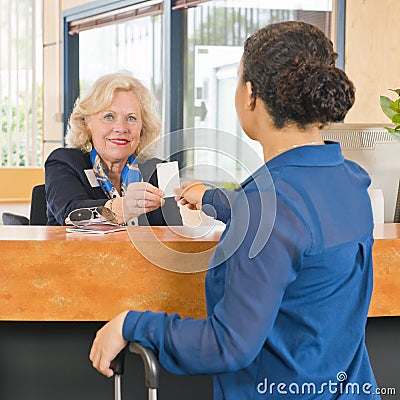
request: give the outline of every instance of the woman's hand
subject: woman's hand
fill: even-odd
[[[124,223],[123,214],[123,198],[121,197],[117,197],[119,198],[114,198],[107,201],[104,206],[111,210],[114,215],[116,219],[116,221],[111,221],[120,224]]]
[[[136,182],[129,184],[125,195],[123,198],[123,209],[125,222],[133,218],[157,209],[165,203],[165,200],[163,199],[164,193],[162,190],[146,182]]]
[[[92,362],[93,367],[105,376],[110,377],[114,375],[114,371],[110,367],[111,363],[120,352],[128,343],[122,336],[122,329],[124,321],[128,311],[125,311],[104,325],[97,333],[92,345],[89,358]]]
[[[175,200],[178,201],[182,205],[186,205],[189,209],[194,210],[200,210],[202,207],[202,200],[204,193],[207,189],[205,185],[198,181],[194,180],[187,180],[181,182],[181,187],[174,190],[176,194]]]

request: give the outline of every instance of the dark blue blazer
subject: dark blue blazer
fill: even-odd
[[[72,210],[79,208],[101,206],[105,204],[108,199],[101,188],[91,186],[84,171],[93,169],[89,154],[84,154],[80,149],[60,148],[55,150],[50,154],[45,163],[45,177],[48,225],[65,225],[65,219]],[[178,206],[173,198],[167,198],[163,207],[143,215],[139,216],[139,225],[183,225]],[[144,181],[148,182],[158,187],[156,169],[156,165],[160,160],[154,158],[138,165]]]

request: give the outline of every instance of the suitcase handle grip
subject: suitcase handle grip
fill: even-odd
[[[159,385],[159,377],[160,367],[157,359],[153,351],[135,342],[131,342],[129,345],[129,351],[132,353],[139,354],[141,357],[144,364],[145,369],[145,373],[146,387],[149,389],[158,389]]]
[[[116,375],[120,375],[124,374],[125,362],[126,346],[116,357],[115,359],[111,361],[110,366],[110,367],[114,372]]]

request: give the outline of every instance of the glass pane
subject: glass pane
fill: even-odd
[[[1,125],[0,140],[1,166],[9,167],[30,166],[40,166],[42,162],[42,58],[43,43],[41,14],[42,15],[41,0],[20,0],[18,1],[0,1],[0,23],[1,27],[0,40],[0,111]]]
[[[140,79],[156,98],[158,112],[161,116],[162,104],[162,74],[163,70],[162,39],[162,16],[150,16],[121,23],[115,24],[84,31],[79,34],[79,70],[81,95],[98,78],[103,75],[123,70],[129,70],[136,78]]]
[[[185,133],[185,148],[200,147],[202,142],[201,134],[202,130],[197,128],[216,128],[215,152],[193,151],[186,155],[186,178],[203,179],[199,175],[201,168],[196,169],[196,165],[205,164],[212,165],[215,170],[223,170],[224,174],[215,173],[211,179],[208,173],[207,178],[221,184],[219,176],[230,174],[230,181],[240,182],[249,174],[237,160],[247,161],[242,157],[249,157],[253,154],[262,163],[262,150],[259,144],[247,138],[240,126],[236,116],[234,101],[237,79],[237,71],[245,39],[259,28],[268,24],[288,20],[299,20],[311,23],[319,27],[330,37],[332,4],[332,0],[280,0],[272,1],[248,0],[246,2],[237,0],[212,0],[187,10],[187,46],[186,51],[187,73],[185,87],[185,128],[190,128]],[[231,135],[220,135],[223,130]]]

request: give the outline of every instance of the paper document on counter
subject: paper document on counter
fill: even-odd
[[[65,232],[72,233],[82,233],[99,234],[103,234],[121,231],[125,230],[126,228],[122,226],[113,224],[101,223],[103,224],[92,224],[84,226],[80,226],[68,227]]]

